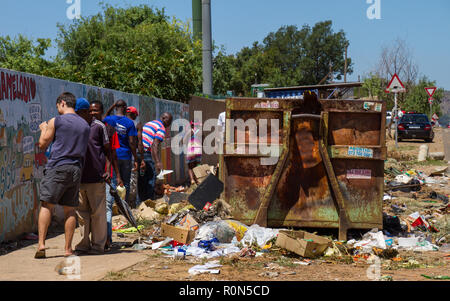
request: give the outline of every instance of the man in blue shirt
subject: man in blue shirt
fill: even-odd
[[[119,172],[126,189],[126,200],[132,208],[135,204],[130,204],[129,200],[131,172],[132,170],[132,160],[134,156],[135,162],[135,169],[137,169],[137,155],[136,151],[137,143],[137,130],[133,121],[126,116],[127,108],[127,103],[123,100],[119,100],[108,109],[103,122],[108,124],[115,128],[119,138],[120,148],[116,150],[119,167]],[[115,108],[116,115],[109,115]]]

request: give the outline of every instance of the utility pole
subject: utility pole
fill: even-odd
[[[202,57],[203,65],[203,94],[209,95],[213,95],[212,72],[212,44],[211,21],[211,0],[202,0],[202,27],[203,45],[202,49],[203,59]]]
[[[202,4],[201,0],[192,0],[192,4],[193,24],[193,35],[194,41],[203,39],[202,38]]]
[[[344,83],[348,82],[347,81],[347,67],[348,69],[347,60],[347,55],[348,47],[349,45],[347,41],[345,49],[345,58],[344,73]]]

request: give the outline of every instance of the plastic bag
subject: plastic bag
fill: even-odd
[[[249,227],[237,221],[231,220],[226,220],[228,221],[224,221],[229,225],[235,230],[236,236],[237,241],[241,241]]]
[[[250,226],[247,230],[241,242],[247,245],[252,245],[255,241],[261,248],[264,247],[267,243],[267,242],[271,240],[277,236],[279,232],[279,229],[275,229],[260,227],[260,226],[255,224],[255,225]]]
[[[220,220],[222,221],[215,221],[209,222],[205,224],[200,227],[195,238],[197,240],[211,240],[216,237],[220,243],[230,243],[235,235],[235,231],[227,222]]]

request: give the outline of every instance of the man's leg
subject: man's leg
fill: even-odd
[[[148,198],[153,199],[155,198],[155,196],[156,174],[155,165],[151,156],[151,154],[145,154],[144,158],[146,165],[146,169],[145,174],[147,182],[148,183],[144,183],[147,185]]]
[[[92,183],[94,184],[89,184],[87,192],[88,197],[91,210],[91,214],[90,219],[91,219],[92,249],[94,251],[97,253],[103,253],[107,239],[107,233],[106,210],[106,204],[105,183]]]
[[[130,187],[131,173],[132,168],[131,167],[132,161],[130,160],[118,160],[119,167],[119,171],[123,182],[126,189],[126,196],[125,201],[130,205],[128,198],[129,198]]]
[[[90,250],[91,246],[91,242],[89,237],[91,230],[91,210],[89,202],[89,197],[87,192],[88,184],[81,184],[79,194],[79,205],[76,210],[76,212],[80,226],[80,231],[82,239],[76,246],[75,249],[77,251],[86,252]]]
[[[75,209],[74,207],[70,207],[64,206],[65,222],[65,256],[68,256],[73,255],[72,244],[73,237],[76,226],[76,214]]]
[[[39,214],[38,223],[38,235],[39,237],[38,250],[45,250],[45,240],[47,235],[48,227],[50,226],[52,214],[52,210],[54,206],[54,205],[47,202],[42,202]]]

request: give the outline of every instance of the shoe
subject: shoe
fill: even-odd
[[[94,249],[92,249],[87,252],[89,255],[102,255],[104,254],[104,250],[102,251]]]

